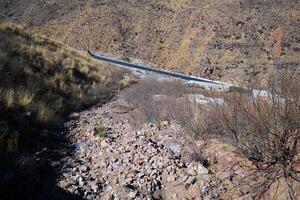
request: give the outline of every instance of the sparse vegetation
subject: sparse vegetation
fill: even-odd
[[[0,193],[22,196],[32,199],[33,191],[43,194],[36,199],[43,199],[45,191],[58,192],[63,187],[86,198],[103,192],[109,196],[117,196],[106,191],[112,182],[117,192],[123,190],[137,197],[151,188],[164,191],[174,181],[181,183],[185,190],[197,188],[203,190],[203,197],[209,194],[210,198],[235,199],[235,195],[242,198],[257,199],[279,199],[297,200],[300,189],[300,126],[299,5],[295,0],[266,0],[262,1],[240,0],[176,0],[118,1],[112,0],[98,1],[94,0],[78,1],[41,0],[21,1],[4,0],[0,4],[1,18],[20,22],[32,30],[26,29],[11,23],[0,21]],[[90,140],[89,133],[82,138],[82,125],[90,130],[90,114],[74,113],[64,128],[69,129],[71,137],[80,137],[73,142],[74,150],[80,152],[75,158],[85,162],[62,166],[62,162],[69,162],[69,158],[57,161],[57,157],[69,156],[73,149],[66,144],[60,132],[68,114],[99,102],[105,102],[117,91],[131,83],[131,77],[124,72],[95,62],[87,55],[61,44],[58,40],[78,49],[108,53],[126,61],[140,61],[147,64],[188,74],[235,83],[230,92],[221,94],[225,101],[221,105],[210,103],[201,97],[196,100],[193,95],[214,96],[214,94],[196,91],[177,82],[166,81],[161,83],[156,80],[143,80],[125,92],[125,99],[133,109],[119,102],[99,111],[107,127],[119,126],[109,129],[98,123],[92,130],[101,142],[100,151]],[[238,85],[268,88],[269,96],[255,97]],[[157,123],[158,127],[150,125],[139,132],[128,123],[117,118],[129,115],[138,126],[147,123]],[[56,180],[66,176],[70,166],[76,170],[69,170],[72,182],[57,184]],[[107,164],[107,158],[124,151],[128,159],[108,158],[116,160]],[[98,176],[84,176],[97,174],[100,166],[107,166],[109,173]],[[166,150],[174,147],[182,152],[173,159]],[[164,172],[147,174],[151,165],[163,168]],[[203,163],[206,176],[199,178],[199,163]],[[126,173],[134,168],[132,164],[142,166],[138,173]],[[117,139],[106,144],[107,133],[113,138],[115,129]],[[59,177],[50,172],[61,167],[64,171]],[[141,174],[146,187],[138,188],[140,178]],[[86,164],[95,164],[96,172],[87,168]],[[126,170],[116,173],[120,165],[127,165]],[[44,187],[38,184],[52,179],[51,183]],[[130,141],[122,143],[123,136],[129,136]],[[100,164],[96,162],[100,156],[106,162]],[[153,192],[155,200],[164,196]],[[228,148],[213,148],[221,143]],[[62,153],[57,146],[67,146]],[[113,109],[113,114],[106,116],[109,109]],[[183,127],[177,132],[177,124],[173,120]],[[137,155],[127,155],[142,149]],[[164,161],[169,160],[170,156],[170,163],[164,167]],[[116,148],[120,143],[125,146],[121,149]],[[275,77],[268,85],[268,78]],[[149,156],[141,155],[149,150]],[[123,131],[130,134],[120,136]],[[167,170],[168,176],[162,176]],[[114,178],[110,182],[108,175]]]
[[[87,56],[63,45],[41,36],[31,34],[26,30],[21,27],[11,23],[5,22],[0,22],[0,38],[1,42],[0,47],[0,103],[1,107],[0,118],[1,123],[5,125],[5,133],[1,132],[0,143],[2,152],[12,148],[14,143],[16,147],[15,150],[19,151],[23,149],[28,149],[29,145],[22,142],[27,137],[38,144],[29,147],[33,149],[38,146],[42,146],[37,138],[44,133],[43,129],[54,130],[62,125],[61,123],[65,115],[71,111],[76,110],[96,102],[101,102],[108,98],[116,91],[130,83],[130,78],[121,71],[101,65],[93,61]],[[16,142],[13,143],[9,142],[12,137]]]
[[[225,141],[230,141],[231,145],[235,146],[238,152],[250,160],[253,164],[252,173],[241,181],[241,185],[246,184],[251,186],[251,195],[256,198],[260,198],[268,192],[271,186],[280,180],[284,183],[285,192],[287,199],[297,199],[294,195],[294,186],[293,181],[300,182],[300,178],[298,172],[292,167],[299,162],[300,126],[300,92],[299,77],[287,72],[283,72],[280,79],[276,85],[270,84],[270,91],[276,90],[274,93],[270,92],[269,96],[253,98],[248,95],[235,93],[230,95],[226,98],[226,105],[210,108],[210,113],[205,115],[207,120],[198,131],[198,137],[203,137],[206,132],[206,136],[213,137],[217,136]]]
[[[242,84],[246,84],[264,80],[270,76],[274,67],[272,49],[274,42],[273,34],[278,26],[282,26],[283,34],[283,46],[282,51],[285,55],[280,66],[292,68],[299,73],[299,62],[297,50],[298,43],[299,27],[299,15],[295,14],[299,7],[294,0],[281,0],[275,4],[272,0],[259,1],[229,0],[204,0],[200,1],[190,0],[176,0],[168,1],[162,0],[136,1],[132,2],[127,0],[121,1],[108,0],[104,1],[87,0],[83,2],[78,0],[68,1],[34,1],[17,3],[9,0],[5,0],[0,8],[7,16],[11,13],[15,13],[11,18],[28,25],[37,32],[45,34],[54,39],[58,39],[78,49],[89,49],[118,56],[140,59],[148,64],[185,73],[229,81]]]
[[[236,148],[237,153],[248,159],[252,164],[249,169],[250,173],[243,180],[239,180],[240,184],[236,187],[241,187],[247,185],[251,187],[250,195],[256,198],[260,198],[266,194],[270,194],[270,188],[279,181],[284,182],[285,193],[288,199],[295,199],[294,192],[295,188],[293,182],[295,181],[300,184],[300,178],[299,173],[293,166],[299,163],[300,153],[299,149],[300,139],[300,84],[299,76],[286,71],[281,71],[280,79],[274,87],[274,81],[270,81],[269,96],[253,98],[252,94],[246,93],[231,92],[225,95],[225,105],[219,105],[214,104],[200,105],[194,104],[185,97],[189,90],[176,84],[171,82],[166,86],[161,88],[151,81],[144,81],[136,88],[131,88],[126,99],[138,108],[133,115],[135,121],[158,123],[165,120],[169,121],[174,120],[181,124],[185,130],[185,133],[196,139],[211,138],[220,140]],[[179,90],[172,90],[172,84],[177,88]],[[136,99],[132,99],[133,95]]]
[[[100,138],[100,140],[104,139],[106,136],[106,131],[105,127],[102,126],[98,124],[97,125],[95,128],[95,135]]]
[[[189,97],[188,95],[193,95],[202,94],[208,97],[212,97],[220,95],[220,93],[209,92],[196,88],[191,88],[179,82],[173,81],[166,81],[158,82],[154,80],[148,79],[141,81],[136,85],[129,88],[125,93],[125,100],[136,109],[130,114],[134,122],[139,124],[148,123],[156,123],[158,124],[163,121],[175,121],[181,124],[181,126],[185,129],[185,133],[192,137],[196,136],[200,128],[203,128],[205,123],[207,122],[207,118],[206,113],[209,113],[207,106],[200,105],[193,101],[193,97]]]
[[[134,112],[132,116],[135,121],[141,124],[146,122],[157,123],[161,121],[168,120],[174,120],[176,119],[183,123],[186,116],[184,114],[188,112],[191,108],[188,103],[186,98],[181,96],[188,93],[189,88],[178,82],[167,81],[163,82],[158,82],[152,79],[140,81],[137,85],[128,89],[125,96],[126,101],[136,108],[136,112]]]

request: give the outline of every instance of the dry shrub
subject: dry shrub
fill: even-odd
[[[130,88],[125,92],[125,100],[135,108],[136,108],[132,115],[133,120],[139,124],[148,123],[158,123],[162,121],[174,121],[178,122],[181,126],[185,128],[187,133],[194,135],[198,130],[198,128],[203,121],[198,119],[202,118],[202,113],[203,108],[193,103],[187,98],[187,94],[194,93],[199,93],[199,91],[188,87],[180,82],[174,81],[160,81],[149,79],[147,79],[142,81]]]
[[[250,176],[252,181],[245,179],[245,184],[251,184],[251,191],[254,196],[260,197],[267,192],[273,183],[280,179],[285,179],[285,184],[287,199],[296,199],[292,186],[291,180],[300,182],[300,178],[293,166],[299,162],[300,148],[300,81],[298,76],[285,72],[281,76],[276,85],[270,84],[270,92],[268,96],[255,98],[245,94],[233,94],[228,96],[224,106],[214,107],[211,111],[212,120],[214,123],[205,124],[203,130],[210,131],[205,133],[213,133],[228,139],[235,146],[239,152],[253,162],[254,169]]]
[[[18,105],[20,108],[24,108],[25,109],[29,107],[32,102],[34,98],[34,94],[30,93],[30,91],[26,89],[25,90],[24,88],[19,91],[18,92],[17,97],[17,101]]]
[[[14,106],[15,92],[13,90],[9,89],[10,90],[2,90],[3,94],[3,99],[6,104],[6,106],[8,109],[12,109]]]

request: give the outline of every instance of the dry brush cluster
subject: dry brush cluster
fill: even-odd
[[[275,182],[280,180],[284,183],[286,190],[288,199],[297,199],[294,195],[293,181],[300,183],[299,170],[295,165],[299,165],[300,157],[300,81],[298,76],[287,72],[282,72],[277,83],[271,82],[268,96],[255,98],[248,95],[240,94],[235,94],[227,98],[224,106],[214,109],[214,117],[215,122],[218,126],[214,133],[219,134],[230,139],[231,143],[237,148],[237,151],[249,159],[253,163],[252,184],[252,192],[256,195],[261,196],[265,194]]]
[[[135,87],[130,88],[127,92],[126,100],[137,107],[137,111],[133,112],[133,117],[135,121],[158,123],[164,120],[174,120],[181,124],[185,130],[185,133],[195,138],[217,138],[234,146],[237,153],[248,159],[252,164],[247,175],[244,180],[240,180],[238,187],[251,186],[250,194],[256,198],[262,197],[278,182],[283,183],[288,199],[295,199],[295,184],[300,183],[299,171],[300,153],[300,81],[298,76],[285,71],[280,73],[279,80],[275,83],[270,81],[268,96],[263,96],[253,97],[252,92],[246,93],[231,92],[225,95],[225,103],[221,105],[214,104],[198,105],[188,100],[187,95],[193,91],[178,83],[174,82],[158,83],[152,80],[144,81]]]

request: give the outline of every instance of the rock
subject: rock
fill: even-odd
[[[76,188],[74,187],[69,187],[68,190],[70,193],[75,193]]]
[[[68,188],[73,184],[71,182],[67,181],[62,181],[58,184],[60,184],[60,187],[64,188]]]
[[[84,181],[83,177],[79,177],[78,179],[78,183],[81,187],[82,186],[84,185]]]
[[[167,138],[162,141],[162,142],[165,147],[169,149],[177,156],[179,156],[183,147],[182,143],[177,140],[173,139],[172,139]]]
[[[226,189],[229,190],[233,189],[234,186],[232,182],[228,179],[227,179],[222,182]]]
[[[161,127],[165,128],[169,126],[169,122],[167,121],[163,121],[160,123]]]
[[[97,194],[97,192],[99,188],[99,186],[97,185],[92,185],[91,188],[95,194],[96,192]]]
[[[185,165],[183,162],[179,161],[177,164],[178,168],[183,168]]]
[[[172,137],[173,136],[173,132],[171,130],[167,129],[164,129],[159,131],[159,135],[162,137]]]
[[[191,167],[190,169],[189,167],[188,173],[192,176],[196,176],[197,174],[196,170],[195,169]]]
[[[201,175],[208,174],[209,170],[208,172],[208,168],[207,170],[202,164],[197,162],[195,162],[191,163],[188,167],[188,172],[193,173],[195,172],[192,170],[195,170],[198,175]]]
[[[132,191],[128,193],[128,197],[134,199],[136,197],[137,193],[137,191]]]
[[[197,140],[195,143],[198,148],[202,149],[204,147],[205,143],[205,141],[203,140]]]
[[[109,145],[106,140],[102,140],[100,144],[102,148],[107,148]]]
[[[83,172],[87,172],[89,169],[90,168],[84,165],[80,167],[80,171]]]
[[[196,183],[197,179],[196,177],[189,177],[189,179],[187,181],[188,184],[193,185]]]
[[[135,180],[131,177],[128,177],[124,180],[125,184],[130,184]]]
[[[292,165],[293,170],[296,172],[300,172],[300,161],[296,162],[295,161]]]
[[[53,161],[52,163],[51,161],[51,166],[54,167],[60,166],[61,165],[60,161]]]
[[[188,190],[190,186],[190,185],[191,184],[188,183],[184,184],[185,191],[186,190]],[[186,199],[185,197],[184,199]]]
[[[220,155],[217,155],[217,163],[222,166],[225,166],[234,161],[234,154],[232,152],[226,151],[224,152],[218,154]]]
[[[188,177],[189,179],[189,175],[185,173],[184,173],[180,175],[180,179],[179,180],[180,182],[184,182],[187,181]]]
[[[208,172],[208,168],[207,170],[202,164],[198,163],[196,166],[196,170],[199,175],[206,174],[208,174],[209,170]]]
[[[176,180],[176,176],[174,175],[169,175],[166,180],[168,181],[166,182],[171,182]]]
[[[223,180],[229,178],[230,178],[231,174],[230,172],[226,171],[224,172],[219,173],[217,172],[216,174],[217,178],[221,180]]]

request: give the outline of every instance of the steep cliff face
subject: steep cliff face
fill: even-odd
[[[61,40],[74,47],[81,49],[90,49],[105,53],[139,59],[146,63],[164,68],[214,79],[244,84],[262,81],[273,74],[274,66],[274,53],[275,33],[279,26],[282,33],[280,62],[282,67],[294,69],[299,73],[299,56],[300,41],[299,14],[300,6],[297,0],[282,0],[278,1],[270,0],[263,1],[241,0],[203,0],[199,1],[191,0],[145,0],[141,1],[135,0],[118,1],[112,0],[101,1],[91,0],[82,2],[78,0],[62,2],[56,0],[39,2],[33,0],[16,3],[10,0],[8,4],[3,3],[1,7],[5,16],[26,24],[32,27],[37,32],[46,34],[52,38]]]

